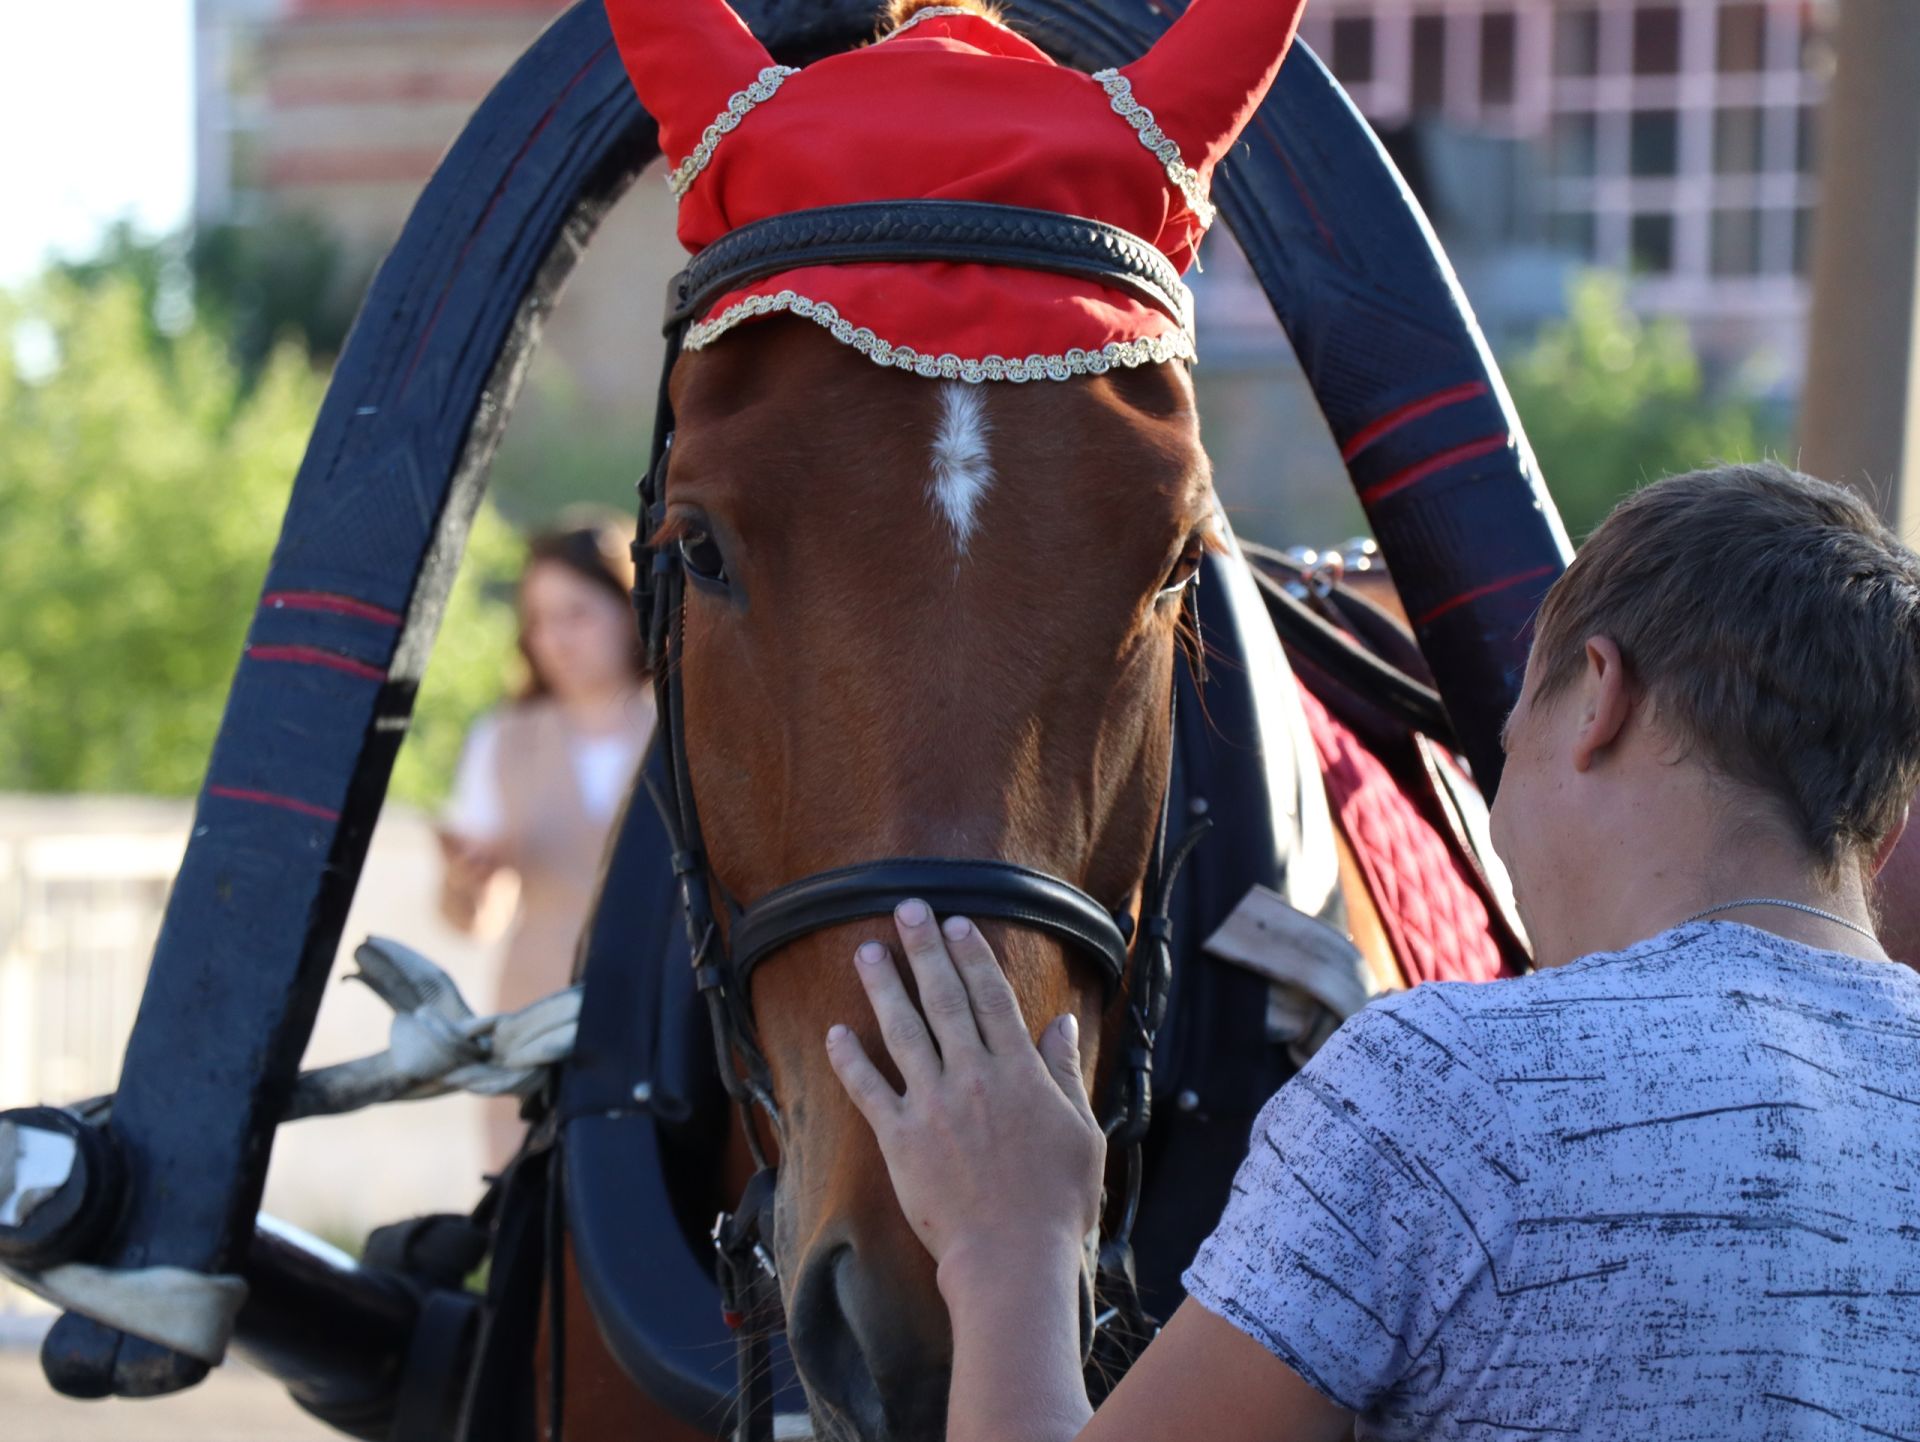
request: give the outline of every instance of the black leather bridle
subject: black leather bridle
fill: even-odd
[[[1190,326],[1188,295],[1171,263],[1150,243],[1098,221],[1007,206],[953,201],[903,201],[810,209],[743,226],[704,249],[670,285],[665,327],[667,346],[649,468],[642,483],[635,605],[647,645],[658,705],[657,737],[667,759],[665,786],[649,785],[671,842],[698,991],[706,1001],[721,1081],[737,1108],[759,1170],[738,1206],[714,1227],[723,1305],[739,1340],[739,1383],[732,1433],[739,1442],[764,1442],[772,1436],[772,1396],[766,1334],[779,1309],[778,1285],[766,1238],[776,1173],[761,1143],[754,1111],[762,1112],[779,1138],[782,1122],[754,1021],[749,989],[754,968],[782,947],[822,929],[887,914],[905,897],[921,897],[936,912],[1005,921],[1049,934],[1098,964],[1111,1000],[1125,998],[1125,1053],[1113,1070],[1106,1124],[1110,1147],[1126,1155],[1122,1190],[1100,1255],[1099,1282],[1106,1303],[1096,1350],[1104,1374],[1122,1371],[1153,1331],[1134,1286],[1130,1236],[1141,1190],[1141,1149],[1150,1121],[1153,1042],[1165,1009],[1171,970],[1169,909],[1174,878],[1202,829],[1170,847],[1164,794],[1136,923],[1126,897],[1110,908],[1065,879],[995,859],[887,858],[804,877],[742,906],[735,902],[709,867],[689,770],[680,677],[685,568],[676,543],[653,544],[666,522],[666,475],[674,433],[668,383],[689,325],[723,295],[788,269],[825,264],[944,261],[1009,266],[1081,277],[1127,292]],[[727,911],[724,929],[714,909],[716,897]]]

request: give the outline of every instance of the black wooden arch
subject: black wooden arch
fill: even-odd
[[[546,311],[599,220],[657,150],[656,128],[631,96],[599,0],[584,0],[556,21],[481,106],[434,176],[369,294],[337,370],[300,472],[210,763],[185,861],[173,891],[112,1112],[129,1188],[118,1226],[92,1260],[114,1267],[170,1265],[213,1274],[236,1270],[251,1236],[274,1130],[306,1041],[489,463]],[[1458,732],[1483,778],[1498,776],[1497,729],[1517,690],[1529,618],[1568,550],[1490,356],[1429,229],[1372,135],[1319,63],[1302,45],[1216,182],[1216,198],[1297,350],[1405,597]],[[42,1356],[54,1385],[76,1395],[156,1395],[194,1384],[206,1365],[70,1313],[54,1328]],[[1136,58],[1173,18],[1168,0],[1013,0],[1013,21],[1060,59],[1088,70]],[[733,0],[778,59],[800,64],[870,35],[878,0]]]

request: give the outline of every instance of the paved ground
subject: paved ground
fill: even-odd
[[[109,1401],[80,1403],[55,1396],[46,1386],[31,1348],[0,1347],[0,1437],[7,1442],[320,1442],[340,1436],[300,1412],[277,1385],[262,1375],[232,1364],[218,1370],[205,1384],[179,1397],[143,1402]]]

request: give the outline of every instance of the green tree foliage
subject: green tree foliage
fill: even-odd
[[[199,317],[155,330],[153,281],[132,268],[80,278],[54,274],[21,295],[0,295],[0,688],[0,790],[191,793],[201,780],[226,693],[324,385],[301,350],[286,344],[264,357],[250,385],[218,328]],[[503,522],[485,513],[422,693],[416,734],[403,751],[397,793],[424,802],[440,796],[470,717],[496,698],[511,655],[511,614],[500,593],[517,560],[517,546]]]
[[[1627,307],[1625,281],[1611,274],[1591,273],[1574,284],[1566,318],[1548,325],[1529,349],[1503,363],[1504,374],[1550,490],[1576,543],[1587,534],[1622,496],[1646,481],[1720,461],[1751,460],[1779,450],[1785,435],[1756,404],[1710,392],[1684,326],[1672,317],[1643,321]]]
[[[87,290],[131,281],[142,295],[148,342],[164,348],[181,328],[197,320],[221,336],[249,385],[257,380],[278,346],[291,342],[320,364],[330,363],[342,347],[370,277],[367,266],[348,257],[338,240],[312,216],[282,212],[256,224],[223,223],[156,240],[123,221],[109,227],[92,256],[55,263],[54,274]]]

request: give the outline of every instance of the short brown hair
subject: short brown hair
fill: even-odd
[[[1873,851],[1896,828],[1920,781],[1920,561],[1852,491],[1767,463],[1710,468],[1658,481],[1623,500],[1592,535],[1539,611],[1534,654],[1536,702],[1550,701],[1579,677],[1588,638],[1609,636],[1621,649],[1629,678],[1649,696],[1665,727],[1722,773],[1774,799],[1815,856],[1827,881],[1837,880],[1846,858]]]

